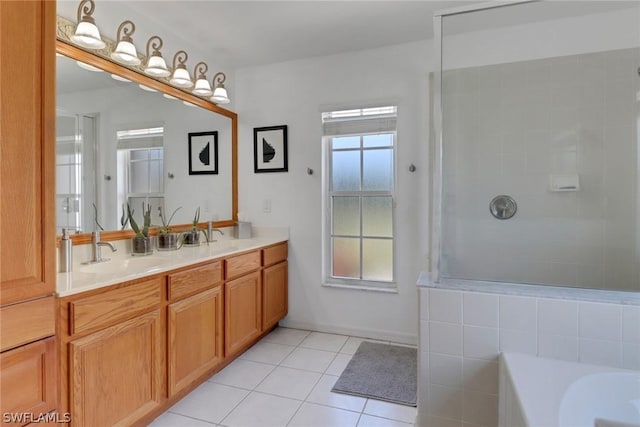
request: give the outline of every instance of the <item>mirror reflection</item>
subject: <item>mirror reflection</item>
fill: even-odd
[[[59,55],[57,59],[56,188],[56,218],[58,235],[64,227],[72,233],[86,233],[96,229],[119,230],[123,227],[123,210],[128,202],[134,211],[134,217],[142,219],[142,203],[152,206],[152,225],[162,225],[159,208],[169,216],[177,209],[171,225],[190,223],[199,206],[201,222],[232,219],[232,124],[229,118],[183,102],[129,81]],[[199,134],[192,137],[190,154],[189,134]]]

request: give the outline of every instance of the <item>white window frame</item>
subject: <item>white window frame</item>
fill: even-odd
[[[163,125],[157,126],[151,126],[129,127],[116,132],[118,168],[118,181],[122,180],[118,185],[118,206],[124,206],[129,203],[130,198],[145,198],[145,203],[149,203],[149,198],[160,199],[162,200],[160,207],[164,210],[165,193],[165,185],[164,172],[165,168],[164,127]],[[132,163],[145,161],[150,165],[154,160],[150,158],[143,160],[131,160],[131,151],[147,151],[157,149],[162,150],[162,158],[160,162],[162,169],[160,176],[162,188],[160,192],[150,192],[134,193],[129,191],[131,186],[130,175],[130,171]],[[152,206],[152,221],[154,224],[158,223],[156,218],[157,206]],[[137,211],[141,208],[138,206],[131,206]],[[122,212],[117,212],[119,218]],[[151,167],[147,170],[151,173]]]
[[[323,176],[323,211],[324,217],[322,234],[323,248],[323,286],[370,290],[377,290],[387,292],[395,292],[397,288],[396,280],[397,276],[396,248],[397,244],[396,209],[397,175],[397,130],[394,125],[394,130],[360,131],[352,133],[339,133],[323,136]],[[363,259],[362,243],[365,238],[392,240],[392,277],[390,281],[378,281],[362,279],[337,277],[333,275],[333,237],[341,237],[333,234],[333,196],[350,196],[359,197],[360,209],[360,231],[358,236],[345,236],[351,238],[358,238],[360,246],[360,277],[362,277]],[[393,159],[392,186],[391,191],[369,191],[365,190],[351,191],[333,191],[331,182],[333,167],[332,162],[332,151],[359,151],[360,157],[360,182],[363,183],[363,158],[365,151],[370,151],[382,149],[389,149],[389,146],[364,148],[363,143],[364,135],[392,134],[392,147],[391,147]],[[392,232],[391,237],[367,237],[362,235],[362,198],[367,196],[390,196],[392,200]],[[360,136],[360,148],[332,150],[332,138],[349,136]],[[338,120],[353,121],[359,117],[341,118],[341,111],[334,115]],[[365,118],[367,109],[353,111],[360,111],[360,117]],[[394,110],[393,116],[394,124],[396,115]]]

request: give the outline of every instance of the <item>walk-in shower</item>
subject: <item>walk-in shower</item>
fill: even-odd
[[[638,132],[640,96],[640,6],[639,2],[579,1],[538,1],[449,11],[435,18],[435,48],[439,61],[434,80],[434,145],[433,280],[459,279],[613,290],[640,291],[640,141]]]

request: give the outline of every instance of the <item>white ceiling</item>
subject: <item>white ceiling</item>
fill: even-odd
[[[192,66],[202,59],[211,65],[212,70],[236,68],[349,52],[433,38],[433,15],[435,11],[479,2],[451,0],[441,1],[419,0],[292,0],[285,1],[265,0],[202,0],[198,1],[172,0],[96,0],[94,17],[104,37],[116,39],[116,29],[121,21],[131,18],[137,25],[134,42],[142,52],[146,41],[151,35],[160,35],[165,41],[163,52],[169,64],[176,50],[185,49],[189,54],[188,64]],[[486,12],[457,15],[445,22],[445,31],[449,34],[599,12],[639,5],[638,0],[626,1],[568,1],[554,0],[532,3],[523,6],[494,9]],[[58,14],[75,22],[79,0],[58,0]]]
[[[434,11],[453,6],[468,4],[473,2],[452,0],[445,1],[405,0],[384,1],[346,0],[321,1],[307,0],[271,1],[221,1],[217,0],[183,1],[141,0],[136,1],[96,0],[95,20],[104,36],[115,40],[118,23],[131,18],[137,26],[134,42],[141,51],[147,38],[156,33],[165,39],[164,56],[169,60],[177,49],[186,49],[195,60],[215,61],[220,65],[243,67],[341,53],[433,38],[432,16]],[[58,14],[75,22],[79,0],[58,0]]]

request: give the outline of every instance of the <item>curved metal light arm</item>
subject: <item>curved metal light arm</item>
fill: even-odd
[[[214,87],[224,87],[224,83],[226,79],[226,75],[222,72],[217,72],[213,77],[212,82]]]
[[[95,20],[92,16],[95,10],[95,4],[93,0],[82,0],[78,6],[77,15],[77,23],[84,21],[89,22],[95,24]]]
[[[132,43],[131,35],[135,34],[135,24],[129,20],[124,20],[119,26],[117,32],[117,44],[122,40]]]
[[[199,62],[194,68],[194,76],[197,76],[197,79],[202,79],[206,80],[206,74],[208,70],[208,66],[207,64],[203,62]]]
[[[178,67],[187,69],[186,68],[186,62],[188,58],[188,55],[186,51],[182,50],[179,51],[175,53],[173,60],[173,67],[174,69]],[[178,62],[177,64],[175,63]]]
[[[161,47],[162,48],[163,44],[163,40],[158,36],[151,36],[147,42],[146,47],[146,55],[148,59],[151,56],[162,56],[160,52]],[[150,56],[150,48],[154,49],[153,50],[152,54]]]

